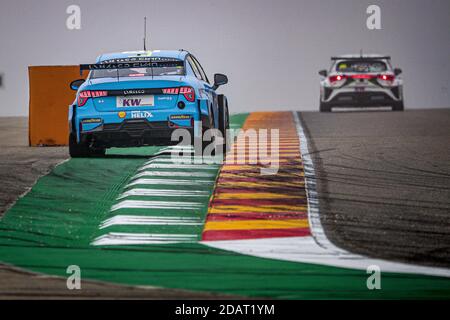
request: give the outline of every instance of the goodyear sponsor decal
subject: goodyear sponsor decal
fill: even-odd
[[[98,118],[86,118],[88,119],[83,119],[82,122],[83,124],[96,123],[101,123],[102,121],[102,119]]]
[[[170,116],[170,120],[190,120],[192,116],[190,115],[182,114],[180,115],[172,115]]]

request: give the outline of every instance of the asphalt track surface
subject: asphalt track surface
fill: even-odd
[[[300,114],[306,129],[316,172],[317,186],[320,199],[321,219],[328,238],[336,245],[351,252],[372,257],[431,266],[450,267],[450,109],[396,112],[345,112],[323,113],[304,112]]]
[[[432,110],[428,111],[410,111],[402,113],[382,112],[361,112],[322,114],[316,113],[300,113],[310,141],[310,147],[316,169],[322,222],[328,237],[337,245],[352,252],[374,257],[433,266],[449,266],[449,227],[450,152],[448,145],[450,138],[450,110]],[[2,181],[0,210],[5,211],[15,199],[33,185],[38,177],[47,173],[54,165],[67,157],[67,148],[26,148],[26,119],[1,119],[0,134],[2,145],[0,175]],[[68,296],[64,279],[36,276],[4,267],[0,272],[0,297],[39,297],[47,289],[47,296]],[[150,291],[131,287],[92,283],[92,291],[84,296],[117,297],[181,298],[185,297],[212,298],[220,296],[171,290]]]
[[[0,217],[15,201],[17,197],[28,191],[34,184],[39,177],[46,174],[58,163],[70,157],[69,156],[67,147],[54,147],[48,148],[32,147],[28,147],[28,118],[22,117],[2,117],[0,120],[0,177],[1,184],[0,191]]]

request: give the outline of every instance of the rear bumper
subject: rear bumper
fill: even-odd
[[[194,131],[192,127],[181,127],[174,125],[167,121],[149,121],[146,119],[127,119],[120,123],[116,123],[102,124],[89,131],[81,131],[80,136],[81,140],[86,140],[88,139],[97,147],[107,148],[112,147],[130,147],[147,146],[170,145],[178,144],[181,141],[172,141],[172,134],[175,130],[180,128],[188,130],[191,136],[193,135]]]
[[[368,106],[366,107],[375,106],[389,106],[401,100],[399,99],[395,99],[386,93],[384,92],[341,92],[343,93],[338,93],[332,98],[324,103],[335,106],[356,106],[361,107]]]

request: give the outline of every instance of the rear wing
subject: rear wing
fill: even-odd
[[[339,60],[389,60],[392,58],[389,56],[368,56],[350,57],[344,57],[334,56],[330,59],[334,61]]]
[[[152,58],[144,57],[146,58],[135,57],[137,58],[129,58],[106,60],[100,63],[90,64],[80,64],[80,76],[84,70],[107,70],[118,69],[141,68],[170,67],[175,67],[184,66],[184,61],[179,59],[167,58],[156,57]]]

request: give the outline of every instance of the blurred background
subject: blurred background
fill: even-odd
[[[32,65],[63,65],[95,62],[96,56],[107,52],[139,50],[143,47],[143,17],[147,16],[148,38],[147,49],[185,49],[191,51],[202,63],[209,77],[218,72],[227,74],[231,82],[220,89],[228,96],[232,113],[260,110],[318,110],[319,84],[318,69],[329,68],[331,55],[365,52],[391,55],[393,64],[404,70],[406,108],[441,108],[450,106],[450,1],[446,0],[267,0],[127,0],[79,0],[63,1],[1,0],[0,5],[0,74],[2,78],[0,89],[0,116],[28,116],[28,85],[27,66]],[[381,30],[370,30],[366,27],[367,7],[373,4],[381,7]],[[69,15],[66,10],[69,5],[78,5],[81,10],[81,30],[70,30],[65,26]]]

